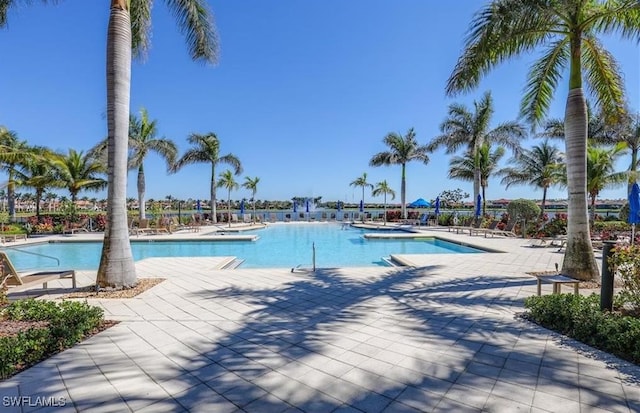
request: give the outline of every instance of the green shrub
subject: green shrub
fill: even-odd
[[[29,299],[14,302],[5,308],[4,313],[7,319],[19,321],[47,321],[48,327],[31,328],[14,336],[0,338],[0,378],[4,379],[22,368],[29,366],[56,352],[74,345],[82,339],[86,334],[99,327],[103,320],[103,310],[81,302],[67,301],[57,304],[51,301]]]
[[[622,291],[620,295],[623,300],[640,310],[640,246],[636,244],[634,245],[620,246],[616,246],[608,260],[611,271],[620,277],[623,283]]]
[[[602,312],[599,307],[600,297],[594,293],[587,297],[570,294],[552,294],[552,295],[528,297],[525,301],[525,317],[545,327],[553,330],[637,364],[640,364],[640,319],[616,313]]]

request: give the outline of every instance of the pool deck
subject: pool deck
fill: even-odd
[[[476,412],[640,412],[640,368],[518,318],[524,298],[536,294],[536,279],[525,272],[551,270],[564,256],[554,248],[532,248],[529,240],[456,234],[439,229],[422,228],[425,234],[502,251],[494,254],[434,255],[398,254],[410,267],[323,268],[313,272],[291,272],[291,268],[269,269],[218,269],[228,257],[144,259],[136,264],[138,277],[161,277],[167,280],[133,299],[88,301],[105,309],[106,317],[121,323],[1,383],[1,396],[65,397],[66,406],[40,409],[36,411],[155,412]],[[95,279],[95,271],[79,271],[78,285],[91,285]],[[50,282],[51,299],[67,291],[68,284]],[[3,412],[33,411],[34,407],[3,407]],[[159,236],[185,240],[200,234],[177,234]],[[73,234],[74,239],[102,238],[93,234]],[[551,293],[551,285],[543,285],[543,294]]]

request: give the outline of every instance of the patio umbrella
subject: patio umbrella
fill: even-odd
[[[241,200],[240,207],[240,214],[244,214],[245,210],[245,204],[244,200],[245,199]]]
[[[336,206],[338,212],[342,211],[341,210],[341,202],[339,201],[337,201]]]
[[[360,213],[364,212],[364,204],[362,199],[359,204],[359,212],[362,212]]]
[[[297,211],[297,201],[294,200],[293,203],[293,212],[296,213]]]
[[[434,212],[437,218],[438,214],[439,216],[440,210],[440,200],[439,196],[438,196],[435,201],[435,210]]]
[[[196,202],[196,209],[198,213],[200,213],[202,208],[201,207],[201,201],[198,199]]]
[[[427,201],[422,198],[420,198],[407,205],[411,208],[427,208],[431,206],[430,202]]]
[[[308,213],[309,213],[309,201],[307,198],[306,203],[305,212]]]
[[[632,225],[632,229],[631,244],[635,243],[634,242],[635,234],[635,225],[640,222],[640,187],[637,182],[633,184],[631,191],[629,195],[629,211],[628,222]]]
[[[480,194],[478,194],[475,207],[475,214],[476,218],[480,216],[481,214],[481,210],[482,198]]]

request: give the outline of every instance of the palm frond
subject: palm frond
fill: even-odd
[[[549,46],[546,53],[534,64],[529,72],[527,83],[521,105],[520,112],[527,122],[533,126],[539,125],[544,116],[547,112],[553,99],[553,95],[558,83],[562,76],[563,70],[568,63],[570,54],[569,39],[566,37],[560,39]]]
[[[584,36],[582,43],[582,64],[586,72],[586,76],[587,84],[594,97],[608,119],[621,119],[626,112],[624,96],[624,85],[619,66],[612,54],[606,50],[596,38],[592,36]]]
[[[216,63],[219,51],[219,44],[213,21],[212,13],[208,10],[207,0],[165,0],[168,6],[178,21],[178,25],[182,33],[185,35],[191,58],[195,60],[199,60],[211,63]]]
[[[150,44],[151,15],[152,1],[144,0],[132,0],[130,4],[131,33],[132,37],[132,53],[134,58],[142,60],[146,59],[147,54]]]

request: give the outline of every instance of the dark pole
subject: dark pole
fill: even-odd
[[[602,263],[601,291],[600,304],[601,311],[607,310],[612,312],[613,306],[614,275],[614,274],[609,267],[609,260],[613,254],[613,249],[616,245],[616,241],[604,241]]]
[[[181,202],[182,201],[178,200],[178,222],[181,223]]]

